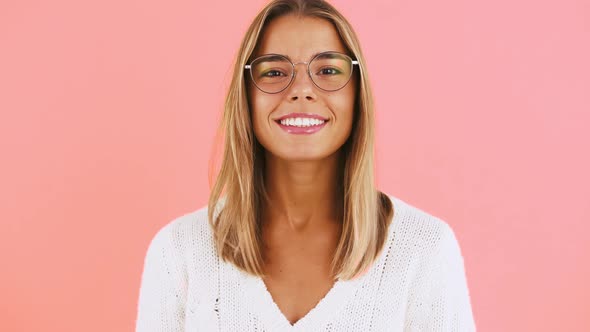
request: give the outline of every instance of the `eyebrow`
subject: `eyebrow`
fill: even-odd
[[[266,57],[266,61],[279,61],[283,59],[283,57],[285,57],[290,60],[291,60],[288,56],[284,55],[276,54],[277,53],[273,53],[269,54],[264,54],[257,57]]]
[[[266,54],[262,54],[255,57],[255,58],[264,56],[268,56],[270,61],[275,61],[281,59],[281,57],[285,57],[293,63],[293,59],[288,56],[288,55],[276,53],[268,53]],[[339,51],[328,50],[326,51],[322,51],[312,54],[308,61],[314,58],[318,55],[322,53],[330,52],[334,52],[346,54],[346,53]]]

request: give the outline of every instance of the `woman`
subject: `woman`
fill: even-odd
[[[364,62],[357,38],[348,22],[331,5],[319,0],[276,0],[267,5],[250,26],[242,43],[226,102],[223,125],[226,135],[223,161],[207,207],[176,219],[161,229],[152,240],[146,256],[138,306],[137,331],[475,331],[461,252],[453,231],[445,222],[375,188],[373,173],[373,105]]]

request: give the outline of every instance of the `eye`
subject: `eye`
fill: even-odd
[[[287,76],[285,73],[279,70],[269,70],[265,72],[260,76],[265,77],[276,77]]]
[[[332,67],[324,67],[319,70],[317,74],[320,75],[336,75],[341,73],[341,71],[336,68]]]

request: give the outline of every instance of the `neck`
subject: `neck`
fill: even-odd
[[[342,216],[342,202],[341,175],[342,165],[340,151],[322,160],[306,161],[290,161],[278,158],[267,153],[265,160],[265,186],[268,196],[268,200],[263,209],[263,222],[273,227],[287,228],[292,231],[304,232],[340,223]]]

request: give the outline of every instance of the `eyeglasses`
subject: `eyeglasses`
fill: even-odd
[[[300,64],[307,64],[307,72],[314,84],[319,88],[326,91],[336,91],[342,89],[349,81],[352,75],[354,65],[359,65],[359,62],[342,53],[329,51],[317,54],[308,62],[292,63],[286,56],[278,54],[269,54],[261,56],[253,60],[249,65],[245,65],[245,69],[250,70],[250,75],[256,87],[262,91],[271,94],[282,92],[291,84],[295,77],[295,65]]]

